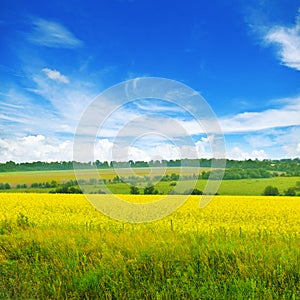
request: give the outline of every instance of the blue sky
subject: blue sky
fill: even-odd
[[[122,81],[146,76],[168,78],[184,83],[200,93],[210,105],[218,118],[225,137],[227,157],[236,159],[300,157],[300,151],[300,5],[298,1],[261,0],[243,1],[239,0],[225,1],[220,0],[206,1],[129,1],[124,0],[90,1],[50,1],[46,2],[5,0],[0,5],[0,161],[71,160],[74,132],[82,114],[95,97],[106,89]],[[97,140],[96,151],[100,160],[111,159],[113,136],[127,121],[143,114],[145,110],[138,105],[133,109],[124,109],[112,117],[106,127],[106,133]],[[143,138],[130,147],[129,159],[150,159],[159,155],[168,158],[176,157],[179,150],[160,136],[154,141],[153,137]],[[191,129],[199,156],[209,157],[210,139]],[[180,115],[173,114],[173,119],[180,122]],[[154,107],[146,103],[148,112]]]

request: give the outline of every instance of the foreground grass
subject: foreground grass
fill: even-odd
[[[300,299],[300,199],[296,197],[218,197],[204,209],[197,210],[199,197],[191,197],[183,207],[171,216],[157,222],[146,224],[126,224],[108,219],[97,211],[85,200],[84,196],[74,195],[60,195],[0,194],[0,299],[11,299],[173,299]]]

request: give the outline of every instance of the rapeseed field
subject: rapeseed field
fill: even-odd
[[[216,196],[211,203],[202,209],[198,209],[200,196],[190,196],[181,208],[166,218],[150,223],[133,224],[120,222],[109,218],[94,208],[83,195],[45,194],[23,194],[0,193],[0,299],[300,299],[300,197],[226,196]],[[157,201],[161,196],[143,195],[119,195],[123,200],[137,202]],[[100,195],[108,201],[111,195]]]

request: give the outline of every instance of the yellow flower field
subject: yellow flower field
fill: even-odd
[[[125,223],[111,219],[95,209],[83,195],[7,193],[0,193],[0,299],[300,299],[300,197],[216,196],[205,208],[199,209],[200,196],[190,196],[185,204],[170,216],[154,222],[137,224]],[[158,200],[161,196],[119,195],[124,201],[141,202],[150,202]],[[100,195],[109,202],[111,195]]]
[[[202,210],[198,208],[200,196],[190,196],[186,203],[177,211],[168,217],[161,220],[146,224],[146,226],[163,230],[169,227],[172,219],[173,228],[177,231],[196,231],[207,232],[221,227],[230,230],[243,230],[249,232],[257,232],[262,230],[266,230],[278,234],[300,234],[300,201],[299,197],[276,197],[254,196],[216,196],[210,204]],[[105,216],[94,208],[83,195],[45,194],[33,194],[19,193],[21,194],[0,193],[0,220],[15,220],[20,213],[28,217],[29,221],[33,222],[37,227],[52,226],[58,226],[67,227],[76,225],[80,225],[84,226],[88,224],[96,226],[121,226],[120,222],[115,221]],[[158,195],[119,195],[119,197],[127,201],[142,202],[152,201],[162,198]],[[110,195],[100,195],[96,197],[103,197],[109,200]]]

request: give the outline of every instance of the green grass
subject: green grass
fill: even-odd
[[[284,238],[273,237],[267,233],[261,235],[227,231],[221,227],[207,236],[195,233],[181,234],[171,232],[152,232],[146,229],[138,232],[127,228],[114,232],[75,228],[71,230],[55,230],[48,228],[41,230],[25,226],[18,234],[11,234],[3,236],[0,241],[0,259],[1,263],[0,274],[0,299],[7,299],[208,299],[300,299],[299,274],[300,243],[292,237]]]
[[[222,181],[219,191],[219,194],[224,195],[262,195],[265,187],[269,185],[276,186],[279,190],[280,193],[282,193],[290,187],[296,186],[296,181],[300,181],[300,177],[275,177],[271,178],[253,179],[230,180],[226,180]]]
[[[218,194],[223,195],[262,195],[265,187],[269,185],[276,186],[281,194],[290,187],[296,186],[296,182],[300,181],[300,177],[274,177],[272,178],[251,179],[229,180],[223,180],[218,191]],[[159,182],[156,189],[163,193],[167,193],[173,188],[170,186],[170,182]],[[207,182],[206,180],[197,180],[196,188],[203,191]],[[179,191],[184,193],[184,187]]]

